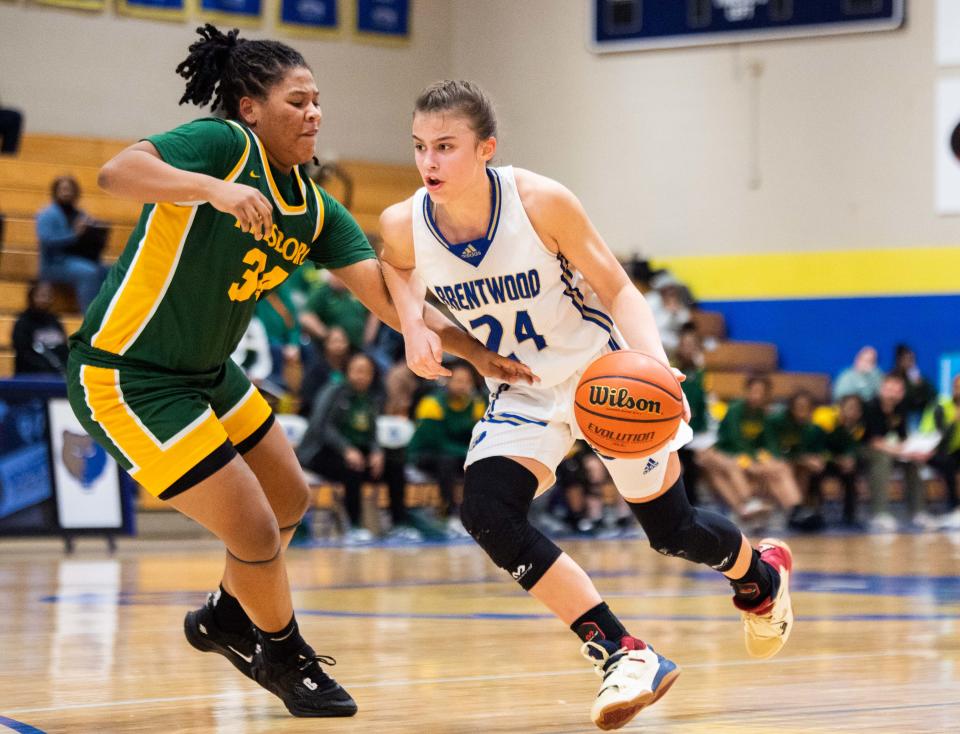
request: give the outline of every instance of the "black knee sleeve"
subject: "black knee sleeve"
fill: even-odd
[[[663,494],[651,501],[642,503],[628,503],[646,533],[652,548],[663,555],[673,556],[708,565],[718,571],[727,571],[735,562],[742,544],[742,535],[737,526],[719,514],[691,507],[681,476],[674,485]]]
[[[501,457],[493,457],[478,461],[468,467],[465,474],[461,520],[465,528],[496,565],[506,570],[526,590],[531,589],[563,552],[528,522],[527,515],[537,488],[537,479],[531,472],[515,461]]]

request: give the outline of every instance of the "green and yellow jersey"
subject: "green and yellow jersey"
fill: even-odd
[[[259,299],[309,259],[318,267],[339,268],[376,256],[355,220],[335,199],[314,184],[298,166],[288,176],[272,168],[261,142],[251,130],[238,122],[209,118],[188,123],[171,131],[147,138],[167,163],[179,169],[202,173],[259,189],[273,205],[273,229],[260,241],[241,230],[235,218],[204,202],[146,204],[125,249],[87,313],[81,328],[72,336],[72,345],[86,358],[110,361],[114,359],[190,374],[208,372],[225,363],[245,331]]]

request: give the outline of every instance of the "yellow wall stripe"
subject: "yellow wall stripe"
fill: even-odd
[[[91,340],[92,346],[114,354],[124,354],[143,330],[164,296],[171,280],[197,207],[187,207],[166,203],[158,203],[155,207],[147,223],[144,237],[119,289],[114,296],[105,314],[100,328]]]
[[[745,300],[823,298],[960,293],[960,246],[812,252],[703,256],[656,259],[656,267],[668,267],[676,277],[690,287],[699,300]]]

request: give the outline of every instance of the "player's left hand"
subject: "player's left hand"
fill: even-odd
[[[491,378],[509,383],[524,382],[528,384],[534,384],[541,381],[526,364],[500,355],[485,348],[481,348],[476,355],[471,356],[470,361],[480,374],[486,378]]]
[[[691,420],[691,409],[685,393],[681,391],[683,406],[683,420],[689,424]],[[671,367],[671,370],[679,383],[683,383],[686,379],[685,375],[681,370]]]

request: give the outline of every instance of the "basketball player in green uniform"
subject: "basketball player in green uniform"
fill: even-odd
[[[357,704],[318,664],[334,662],[316,654],[297,631],[283,553],[308,504],[308,491],[295,455],[263,398],[229,357],[247,326],[258,299],[308,259],[335,272],[372,312],[397,329],[400,323],[388,297],[374,253],[352,216],[305,175],[300,166],[312,158],[321,117],[314,77],[300,53],[278,42],[245,40],[207,25],[177,71],[188,80],[182,101],[222,110],[225,119],[201,119],[132,145],[102,167],[98,183],[112,194],[144,203],[138,225],[71,343],[68,371],[69,399],[84,426],[146,490],[203,525],[226,544],[226,562],[221,585],[202,608],[186,615],[184,632],[194,648],[221,653],[243,672],[281,698],[291,713],[298,716],[350,716]],[[527,367],[493,354],[436,312],[429,314],[447,350],[468,358],[483,374],[509,380],[532,379]]]

